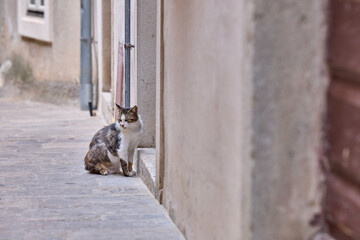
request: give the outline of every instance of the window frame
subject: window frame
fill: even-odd
[[[44,0],[44,6],[41,5],[41,0],[35,0],[35,4],[31,4],[31,0],[17,0],[18,20],[18,31],[20,35],[26,37],[31,38],[42,41],[48,42],[52,42],[52,35],[51,26],[52,22],[50,8],[51,10],[51,0]],[[34,11],[38,11],[40,15],[33,14],[29,14],[28,10]],[[43,12],[43,14],[40,13]]]

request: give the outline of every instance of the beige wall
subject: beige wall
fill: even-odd
[[[322,116],[325,104],[325,95],[328,79],[325,59],[326,51],[326,0],[315,1],[311,0],[294,1],[291,5],[288,0],[279,0],[270,2],[266,0],[256,0],[256,16],[254,42],[254,101],[253,120],[254,176],[252,189],[253,209],[253,220],[254,239],[284,239],[301,240],[306,239],[317,230],[308,224],[313,217],[321,212],[320,205],[322,191],[319,184],[322,180],[322,174],[319,165],[322,148]]]
[[[249,226],[245,224],[248,218],[249,204],[248,198],[250,195],[248,191],[251,181],[249,169],[249,158],[250,154],[248,130],[251,117],[249,113],[251,87],[247,70],[248,52],[247,40],[252,24],[248,19],[247,7],[251,8],[251,4],[246,0],[216,1],[186,1],[164,0],[164,84],[163,88],[164,100],[164,147],[165,169],[163,197],[163,204],[176,224],[188,239],[247,239]]]
[[[0,0],[0,62],[10,59],[13,54],[17,54],[21,56],[25,62],[29,63],[32,69],[35,79],[39,81],[50,81],[69,82],[74,83],[79,81],[80,75],[80,1],[67,0],[57,1],[51,1],[52,10],[51,8],[52,20],[52,40],[51,44],[46,43],[28,38],[24,38],[19,35],[17,29],[17,1],[11,0]]]
[[[164,104],[163,110],[164,118],[159,120],[163,134],[163,148],[158,156],[164,157],[164,171],[163,204],[176,224],[188,239],[247,239],[262,240],[267,239],[288,240],[307,239],[318,229],[309,225],[313,217],[321,211],[320,205],[322,191],[320,187],[322,176],[319,166],[319,159],[321,152],[321,129],[327,79],[325,63],[326,1],[305,0],[300,2],[255,0],[207,1],[185,1],[163,0],[163,57],[164,76],[158,71],[158,89],[164,98],[157,101]]]
[[[136,44],[135,48],[136,68],[136,89],[136,100],[142,119],[145,131],[140,143],[140,147],[155,147],[155,117],[156,83],[156,0],[137,0],[136,13],[137,11],[136,24]]]
[[[113,105],[115,103],[115,99],[116,81],[118,77],[117,75],[118,63],[118,52],[119,42],[123,43],[124,41],[124,14],[123,16],[124,8],[124,1],[120,1],[112,0],[111,5],[111,35],[112,33],[111,40],[112,47],[111,62],[111,76],[112,80],[111,84],[112,92],[112,101]]]
[[[93,5],[94,7],[94,13],[93,17],[94,21],[94,36],[96,51],[95,57],[97,57],[97,63],[99,87],[99,95],[103,92],[109,92],[111,88],[111,33],[111,0],[104,0],[106,1],[99,0],[95,0]]]

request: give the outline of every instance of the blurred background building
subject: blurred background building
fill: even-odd
[[[16,90],[8,86],[6,91],[1,90],[3,94],[10,95],[21,95],[21,97],[53,102],[59,104],[73,104],[78,101],[79,93],[78,94],[80,71],[80,47],[79,43],[80,33],[80,3],[71,1],[11,1],[5,0],[0,2],[0,62],[3,63],[7,60],[12,60],[12,70],[8,81],[15,82],[20,86],[22,91]]]
[[[89,100],[108,123],[114,122],[114,103],[131,106],[137,103],[144,122],[145,134],[138,152],[138,173],[187,239],[263,239],[292,240],[316,239],[315,235],[323,231],[340,240],[360,240],[360,177],[359,173],[360,163],[360,110],[360,66],[360,2],[355,0],[272,0],[237,0],[219,1],[197,0],[86,0],[80,1],[60,0],[0,0],[0,63],[11,62],[12,67],[3,73],[4,85],[0,91],[2,96],[45,101],[60,104],[80,104],[80,91],[82,83],[80,41],[90,44],[90,88]],[[81,29],[87,27],[81,14],[89,14],[90,38],[80,37]]]

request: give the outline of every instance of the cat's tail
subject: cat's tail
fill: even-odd
[[[99,163],[98,164],[92,165],[85,165],[85,169],[89,171],[90,173],[94,174],[98,174],[107,175],[109,172],[107,168],[103,164]]]
[[[101,173],[100,174],[105,171],[107,171],[107,170],[106,166],[97,160],[88,156],[90,155],[88,153],[85,157],[84,162],[85,160],[85,170],[87,170],[91,173],[97,174]]]
[[[107,155],[107,152],[104,146],[95,145],[90,149],[89,150],[84,159],[85,165],[85,169],[87,170],[91,173],[107,175],[108,171],[109,168],[113,166],[110,160]]]
[[[91,168],[87,165],[85,163],[85,170],[91,171]]]
[[[98,169],[96,168],[96,164],[94,164],[91,158],[91,155],[90,150],[86,155],[84,159],[85,166],[85,170],[87,170],[92,173],[98,172],[97,171]]]
[[[86,161],[86,158],[85,161],[85,170],[87,170],[91,173],[99,173],[101,169],[98,164],[96,164],[94,165]]]

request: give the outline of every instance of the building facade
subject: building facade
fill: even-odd
[[[131,4],[131,43],[136,46],[132,51],[131,70],[131,105],[138,104],[141,114],[153,114],[145,123],[145,132],[151,124],[151,137],[155,136],[155,145],[143,145],[154,149],[139,149],[139,172],[154,194],[164,206],[175,223],[188,239],[307,239],[324,229],[322,209],[323,185],[324,177],[320,164],[323,146],[323,122],[326,109],[326,91],[328,83],[326,55],[327,19],[327,1],[306,1],[289,5],[284,1],[228,1],[224,3],[217,1],[138,1]],[[111,6],[112,16],[112,85],[114,89],[119,78],[119,46],[124,43],[124,4],[114,1]]]
[[[60,104],[76,102],[79,96],[78,90],[79,86],[80,64],[80,1],[68,1],[34,0],[30,1],[20,0],[1,0],[0,3],[0,62],[3,63],[7,60],[12,61],[15,76],[9,78],[15,78],[22,84],[29,82],[35,82],[36,86],[31,86],[31,93],[25,94],[21,92],[20,97],[48,101]]]

